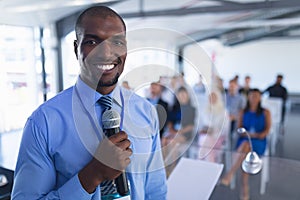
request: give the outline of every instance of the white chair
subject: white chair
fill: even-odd
[[[269,137],[267,139],[268,144],[267,143],[267,147],[262,158],[263,165],[261,173],[260,186],[260,194],[263,195],[265,193],[266,189],[267,182],[269,181],[270,173],[269,168],[270,170],[269,164],[270,166],[269,159],[269,154],[270,150],[269,150],[271,145],[269,145],[271,143],[268,141]]]
[[[264,98],[262,101],[262,106],[270,111],[271,115],[271,121],[272,121],[269,139],[270,145],[270,155],[274,155],[276,151],[276,146],[279,135],[279,132],[281,117],[282,100],[279,98],[275,98],[271,97],[273,98]]]
[[[279,135],[279,129],[280,125],[281,115],[282,100],[279,98],[264,98],[262,102],[262,106],[270,111],[271,115],[271,119],[272,123],[270,132],[267,138],[267,146],[266,150],[262,159],[263,161],[263,167],[261,173],[260,190],[260,194],[264,194],[266,190],[266,186],[268,181],[269,181],[270,176],[269,165],[270,165],[269,161],[269,157],[270,155],[274,155],[276,151],[276,146]]]

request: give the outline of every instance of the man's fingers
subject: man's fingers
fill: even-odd
[[[131,143],[128,139],[128,135],[123,131],[120,132],[108,138],[104,138],[101,142],[96,153],[95,154],[95,158],[97,158],[100,162],[109,167],[120,171],[124,170],[130,162],[130,158],[129,158],[132,154],[132,150],[130,147]]]
[[[123,140],[115,144],[116,146],[123,150],[126,150],[130,147],[131,143],[128,139],[124,139],[126,140]]]
[[[109,140],[113,143],[117,143],[122,141],[128,139],[128,135],[123,131],[120,131],[120,132],[113,135],[109,137]]]

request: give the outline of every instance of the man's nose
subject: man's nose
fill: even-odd
[[[113,53],[112,50],[113,50],[111,45],[109,41],[105,41],[101,42],[97,47],[96,50],[97,50],[97,54],[101,57],[107,58],[111,57]]]

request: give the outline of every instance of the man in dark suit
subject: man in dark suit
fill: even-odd
[[[288,97],[288,93],[287,89],[283,86],[282,87],[282,83],[283,75],[282,74],[278,74],[276,80],[275,84],[272,85],[267,88],[264,92],[264,93],[267,92],[269,93],[269,97],[273,97],[282,99],[282,107],[281,120],[281,124],[285,123],[284,122],[285,113],[286,109],[286,101]]]

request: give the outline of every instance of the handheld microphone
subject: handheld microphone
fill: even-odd
[[[237,129],[238,134],[242,134],[244,133],[247,135],[250,146],[251,151],[246,155],[246,157],[242,163],[242,167],[243,171],[249,174],[257,174],[262,168],[262,161],[257,154],[253,149],[250,135],[249,134],[245,128],[242,127]]]
[[[119,113],[113,110],[107,110],[103,113],[102,118],[103,130],[106,136],[109,137],[119,132],[120,130],[120,123],[121,119]],[[124,172],[120,174],[115,180],[117,190],[120,195],[123,196],[127,195],[129,192],[128,182],[126,174],[126,172]]]

